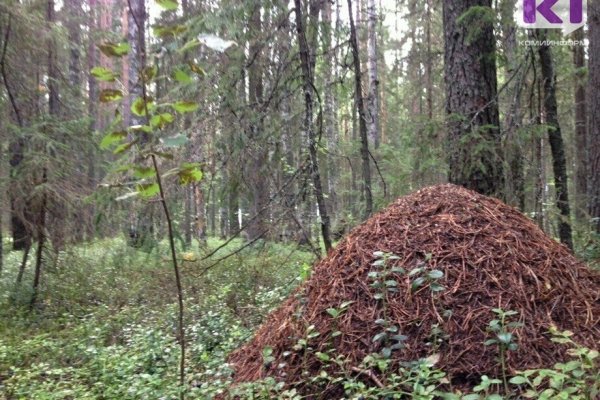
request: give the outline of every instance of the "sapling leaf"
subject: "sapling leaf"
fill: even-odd
[[[182,113],[190,112],[194,111],[198,108],[198,104],[196,102],[190,101],[179,101],[172,105],[172,106],[177,112]]]
[[[197,167],[189,167],[191,168],[186,168],[179,171],[178,175],[179,179],[179,185],[185,185],[200,181],[202,179],[203,175],[202,171]]]
[[[316,352],[315,355],[322,361],[330,361],[330,356],[328,354],[321,352]]]
[[[99,45],[98,46],[102,53],[109,57],[121,57],[125,56],[129,52],[130,48],[129,44],[125,42],[117,43],[107,42]]]
[[[187,27],[183,25],[179,25],[163,26],[157,25],[152,28],[154,35],[160,38],[164,38],[175,37],[187,31]]]
[[[188,84],[192,82],[191,78],[188,74],[183,71],[179,69],[176,69],[173,74],[174,79],[181,83],[186,84]]]
[[[101,81],[110,82],[114,82],[118,76],[118,74],[107,68],[103,67],[95,67],[90,70],[90,72],[97,80]]]
[[[134,170],[134,177],[141,179],[150,178],[154,176],[155,174],[154,168],[150,167],[135,167]]]
[[[154,196],[158,194],[159,192],[159,185],[155,182],[151,183],[141,183],[137,185],[137,189],[141,196],[145,198],[149,198]]]
[[[123,130],[122,131],[118,131],[109,133],[110,134],[105,135],[101,141],[100,146],[101,149],[105,149],[109,147],[113,144],[119,142],[123,140],[127,137],[127,132]]]
[[[115,101],[117,101],[123,98],[123,94],[122,91],[115,89],[105,89],[100,92],[99,98],[100,102],[104,102],[105,103]]]
[[[146,103],[143,98],[139,97],[135,99],[131,105],[131,111],[134,115],[141,116],[145,116],[146,114],[146,107],[147,107]]]
[[[120,154],[128,150],[139,141],[137,139],[130,142],[122,144],[117,147],[113,150],[113,154]]]

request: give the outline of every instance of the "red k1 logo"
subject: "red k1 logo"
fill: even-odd
[[[566,35],[584,26],[586,19],[586,0],[518,0],[515,15],[515,20],[520,27],[532,29],[563,29]]]

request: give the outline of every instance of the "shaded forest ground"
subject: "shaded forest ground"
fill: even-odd
[[[46,274],[42,309],[30,316],[20,304],[27,304],[30,276],[26,275],[22,289],[14,293],[14,282],[21,256],[20,252],[8,252],[0,282],[0,399],[148,399],[171,398],[177,394],[176,366],[178,357],[177,344],[174,339],[176,327],[176,297],[171,268],[167,260],[167,243],[161,243],[159,250],[149,254],[130,248],[123,239],[107,239],[62,253]],[[186,296],[189,355],[189,382],[196,387],[189,392],[192,398],[208,398],[223,385],[214,382],[223,373],[224,356],[248,339],[264,316],[287,296],[309,272],[314,255],[291,245],[263,244],[243,251],[221,262],[204,275],[199,276],[203,268],[210,264],[197,261],[198,254],[182,252],[184,284]],[[216,255],[224,255],[239,247],[242,242],[235,240]],[[209,239],[208,246],[215,249],[222,241]],[[213,382],[210,387],[202,387],[201,382]]]

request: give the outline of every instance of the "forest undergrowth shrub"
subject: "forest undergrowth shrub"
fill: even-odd
[[[176,362],[176,339],[175,300],[165,288],[171,283],[169,265],[162,261],[167,247],[163,242],[150,254],[129,247],[123,238],[101,240],[60,254],[56,265],[48,269],[40,303],[43,311],[30,314],[18,305],[10,305],[3,289],[0,301],[0,399],[141,399],[176,398],[178,394],[175,372],[166,367]],[[224,385],[229,374],[225,361],[226,355],[247,340],[265,315],[283,299],[300,281],[306,264],[312,262],[312,254],[296,250],[294,246],[268,243],[263,247],[250,247],[218,263],[199,278],[198,274],[211,263],[200,260],[202,254],[196,254],[183,266],[184,286],[189,293],[187,323],[190,352],[187,356],[189,367],[188,392],[191,398],[203,398],[220,390],[219,379]],[[0,279],[1,287],[12,291],[21,256],[21,252],[9,252],[5,258],[5,268]],[[244,243],[236,240],[220,251],[214,258],[224,257]],[[208,248],[215,248],[224,242],[209,238]],[[246,306],[236,313],[231,301],[234,292],[238,307]],[[31,280],[27,274],[23,282]]]

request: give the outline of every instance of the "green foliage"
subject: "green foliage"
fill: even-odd
[[[175,300],[163,287],[170,284],[171,267],[163,260],[168,254],[168,244],[162,241],[153,255],[130,248],[123,240],[110,239],[77,247],[63,253],[48,270],[45,288],[41,294],[43,313],[29,315],[9,306],[7,288],[11,288],[20,257],[18,252],[10,252],[5,261],[7,267],[0,278],[0,391],[11,398],[44,399],[170,399],[178,396],[177,378],[173,366],[178,359],[177,342],[173,340]],[[189,367],[188,392],[190,398],[210,398],[228,386],[230,372],[225,363],[226,355],[247,340],[266,314],[281,302],[300,280],[302,265],[312,259],[311,255],[278,243],[263,249],[247,249],[222,262],[198,279],[193,273],[203,269],[207,262],[196,259],[185,264],[190,271],[185,283],[190,292],[199,294],[188,299],[188,334],[189,352],[187,359]],[[230,252],[241,244],[238,240],[216,253],[221,256]],[[223,242],[209,239],[207,246],[214,249]],[[295,261],[288,261],[290,254],[294,255]],[[32,279],[27,273],[24,280]]]

